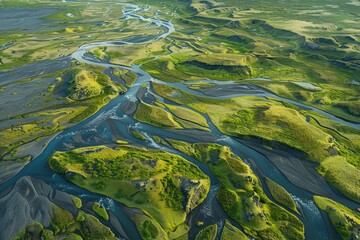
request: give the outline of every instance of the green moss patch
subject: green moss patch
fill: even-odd
[[[176,122],[171,114],[165,110],[159,107],[147,104],[148,103],[140,102],[136,111],[134,118],[139,121],[147,123],[153,125],[157,127],[174,128],[181,128],[179,124]]]
[[[178,225],[185,221],[186,213],[193,209],[205,199],[210,185],[209,179],[199,168],[176,155],[160,151],[148,150],[127,146],[123,146],[113,149],[103,146],[76,149],[69,152],[57,152],[53,154],[49,160],[50,167],[57,172],[64,174],[69,180],[78,185],[91,191],[103,194],[124,203],[130,207],[136,207],[142,209],[148,213],[167,231],[174,231]]]
[[[105,208],[98,203],[96,201],[92,206],[92,210],[95,212],[101,217],[105,220],[107,221],[109,220],[109,216]]]
[[[247,240],[248,238],[243,232],[234,226],[227,220],[226,219],[225,223],[221,236],[221,240],[231,240],[235,239],[240,240]]]
[[[314,200],[318,207],[327,213],[332,223],[336,230],[343,239],[357,239],[360,223],[360,217],[359,213],[354,211],[330,199],[323,197],[318,196],[314,196]]]
[[[200,230],[200,232],[196,235],[195,240],[214,240],[216,239],[217,229],[217,225],[215,224],[211,225],[210,225]]]
[[[265,194],[259,183],[258,179],[247,164],[240,158],[233,153],[229,147],[213,144],[199,143],[191,144],[173,140],[169,140],[170,144],[175,148],[206,163],[214,174],[222,184],[218,191],[217,199],[228,215],[239,223],[244,229],[247,234],[264,239],[273,239],[274,235],[278,239],[304,239],[304,227],[301,221],[293,214],[271,201]]]
[[[268,178],[266,178],[266,184],[271,194],[277,202],[286,207],[294,211],[295,212],[299,213],[297,210],[295,201],[293,199],[287,191],[281,186],[275,182]]]

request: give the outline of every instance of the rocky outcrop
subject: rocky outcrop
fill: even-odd
[[[191,180],[187,178],[182,178],[181,183],[181,190],[184,196],[184,203],[183,201],[184,208],[187,214],[197,206],[199,205],[200,200],[206,196],[207,190],[201,183],[200,181],[196,180]]]

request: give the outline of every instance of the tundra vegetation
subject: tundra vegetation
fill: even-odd
[[[29,152],[27,156],[22,156],[21,146],[54,134],[92,115],[105,105],[112,99],[125,90],[123,86],[114,82],[99,69],[80,64],[58,72],[48,77],[61,76],[45,91],[39,93],[42,94],[31,99],[24,99],[21,102],[15,101],[16,106],[9,106],[9,110],[13,108],[15,112],[6,114],[2,119],[7,127],[0,129],[0,135],[2,140],[0,144],[0,155],[2,160],[13,160],[19,158],[18,160],[23,161],[31,157]],[[36,86],[34,83],[28,91],[33,91]],[[44,104],[39,106],[39,102]]]
[[[358,235],[360,220],[359,212],[354,211],[330,199],[324,197],[318,196],[314,196],[314,199],[318,207],[327,213],[332,223],[336,230],[343,239],[352,239],[357,237]]]
[[[207,114],[219,130],[225,134],[236,137],[255,140],[269,146],[283,146],[301,153],[309,160],[320,164],[317,169],[333,186],[350,198],[360,203],[358,185],[360,180],[359,151],[359,135],[355,136],[354,133],[359,133],[359,130],[353,129],[349,130],[347,126],[335,123],[328,119],[322,125],[314,114],[310,115],[316,121],[307,121],[308,115],[308,111],[301,110],[292,104],[280,102],[275,99],[268,99],[252,96],[237,97],[225,100],[211,99],[203,97],[199,97],[183,91],[163,84],[153,83],[152,85],[156,93],[179,104],[184,104],[196,110]]]
[[[137,12],[144,17],[156,16],[160,19],[171,20],[177,30],[166,38],[139,44],[125,44],[118,46],[90,48],[86,55],[97,60],[125,66],[137,65],[159,81],[150,81],[141,90],[151,94],[152,100],[137,96],[134,112],[128,115],[137,121],[170,131],[193,130],[210,133],[209,119],[221,133],[235,138],[258,143],[268,149],[282,149],[301,156],[303,161],[311,161],[326,181],[354,202],[360,203],[360,131],[294,103],[319,109],[352,123],[360,124],[360,27],[357,1],[305,1],[187,0],[172,0],[152,1],[147,4],[139,0],[129,0],[149,11]],[[0,12],[11,9],[29,8],[39,13],[45,7],[50,9],[45,16],[33,16],[40,24],[27,30],[1,26],[0,31],[0,171],[10,170],[8,163],[24,165],[37,155],[29,151],[34,143],[43,149],[47,139],[94,114],[116,97],[132,87],[138,76],[131,71],[115,68],[107,69],[70,60],[69,56],[83,44],[112,40],[117,41],[155,37],[164,30],[154,24],[123,17],[124,4],[83,4],[86,0],[60,2],[44,0],[28,1],[1,0]],[[191,229],[185,222],[187,215],[205,200],[211,185],[209,177],[194,164],[177,155],[163,151],[146,149],[125,140],[116,140],[117,144],[84,147],[55,152],[48,160],[51,169],[82,188],[107,196],[130,207],[140,209],[142,213],[131,215],[142,239],[186,239]],[[250,167],[228,147],[213,143],[193,143],[153,136],[155,142],[177,150],[206,165],[220,183],[216,198],[228,216],[242,227],[238,229],[226,219],[221,235],[221,239],[247,239],[246,235],[263,239],[304,239],[304,227],[299,217],[294,201],[284,188],[271,180],[258,177]],[[114,238],[113,232],[93,216],[84,211],[81,199],[74,197],[73,203],[79,211],[75,215],[58,207],[54,208],[51,227],[35,223],[20,232],[17,239],[42,238],[46,239],[61,238],[75,239]],[[356,238],[360,222],[358,213],[328,198],[315,195],[314,199],[319,208],[327,214],[335,228],[343,239]],[[208,80],[231,81],[237,86],[255,86],[276,96],[276,98],[250,95],[213,98],[207,95],[217,86]],[[1,77],[29,64],[43,64],[58,59],[64,60],[64,66],[51,68],[25,77],[15,77],[10,81],[3,81]],[[218,233],[218,225],[199,226],[196,239],[214,239]],[[107,222],[109,215],[98,202],[91,207],[101,221]],[[132,135],[143,142],[148,141],[148,136],[139,131],[131,130]],[[188,89],[178,88],[167,83],[186,83]],[[268,197],[261,186],[266,185],[269,192]],[[0,175],[0,182],[7,179]],[[190,90],[200,92],[196,96]]]
[[[100,222],[97,218],[92,215],[87,213],[80,209],[78,210],[77,214],[73,214],[68,211],[61,208],[55,205],[52,210],[52,215],[51,222],[50,226],[43,226],[41,223],[35,222],[27,227],[15,237],[13,239],[19,240],[36,239],[72,239],[76,240],[87,239],[117,239],[112,231],[107,227]]]
[[[184,222],[187,214],[204,200],[209,190],[210,184],[209,178],[197,167],[179,156],[162,151],[150,150],[128,146],[120,146],[113,149],[105,146],[79,148],[69,152],[56,152],[49,160],[50,167],[55,171],[64,174],[66,178],[77,185],[94,192],[103,194],[129,206],[139,208],[149,214],[149,218],[137,221],[140,234],[145,235],[152,232],[150,228],[156,228],[160,232],[174,232],[180,224]],[[95,203],[93,210],[104,219],[108,218],[106,212]]]
[[[171,146],[207,164],[213,173],[219,180],[221,185],[217,194],[217,199],[227,214],[244,228],[245,233],[254,237],[265,239],[273,239],[274,237],[278,239],[304,239],[304,227],[301,221],[293,214],[273,202],[267,197],[262,188],[257,177],[248,165],[243,162],[242,159],[234,154],[229,147],[219,145],[212,143],[198,143],[192,144],[173,140],[169,140]],[[290,199],[289,202],[293,201],[289,195]],[[284,192],[286,190],[280,189]]]

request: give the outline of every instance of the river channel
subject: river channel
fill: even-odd
[[[302,215],[298,217],[304,222],[306,239],[338,239],[339,237],[332,227],[328,219],[316,206],[312,198],[314,194],[291,183],[270,160],[260,153],[232,137],[225,135],[218,130],[207,116],[203,114],[207,121],[211,131],[205,133],[205,139],[199,135],[180,130],[174,131],[159,128],[139,122],[134,119],[124,111],[124,103],[136,103],[139,90],[147,83],[149,87],[151,82],[156,82],[178,88],[195,95],[221,99],[246,95],[253,95],[261,97],[271,97],[294,104],[301,108],[316,112],[337,122],[359,129],[359,124],[347,122],[321,110],[279,97],[262,89],[253,88],[239,93],[225,96],[207,95],[199,91],[189,89],[185,83],[168,83],[153,78],[139,66],[134,65],[130,67],[113,64],[95,58],[87,53],[89,49],[96,47],[119,46],[130,44],[142,44],[152,42],[162,38],[166,38],[175,31],[174,25],[169,21],[162,20],[157,17],[143,17],[138,14],[143,8],[133,5],[126,5],[123,12],[123,19],[135,19],[154,24],[163,32],[157,36],[153,36],[141,39],[137,38],[119,41],[109,41],[85,44],[70,56],[81,62],[96,66],[101,66],[107,69],[116,68],[129,70],[135,73],[138,77],[135,83],[124,93],[114,99],[92,116],[82,122],[59,133],[46,147],[42,153],[28,164],[15,176],[0,185],[0,192],[10,188],[23,176],[31,176],[42,179],[56,189],[78,196],[84,201],[100,201],[108,210],[114,214],[121,224],[125,232],[125,236],[118,233],[118,237],[133,239],[141,239],[133,222],[124,211],[124,205],[113,200],[78,187],[66,180],[62,176],[55,173],[48,167],[47,160],[51,154],[58,150],[66,150],[69,146],[73,148],[97,145],[113,145],[112,137],[114,132],[131,144],[152,149],[159,149],[177,154],[195,164],[206,174],[211,178],[211,189],[205,201],[188,215],[187,222],[192,227],[189,234],[191,239],[195,236],[199,228],[195,226],[195,221],[203,221],[205,225],[216,223],[219,227],[218,239],[225,219],[229,220],[236,226],[241,228],[237,223],[231,220],[216,201],[216,195],[219,183],[206,164],[200,162],[167,146],[156,143],[151,136],[180,140],[192,143],[213,141],[223,145],[227,145],[249,165],[257,175],[268,177],[281,185],[293,196]],[[353,209],[360,206],[338,194],[334,193],[338,197],[334,199]],[[137,139],[131,134],[131,130],[136,130],[146,136],[146,141]],[[232,82],[202,80],[217,85],[235,84]],[[73,136],[81,136],[82,141],[75,141]],[[264,189],[268,195],[268,191]]]

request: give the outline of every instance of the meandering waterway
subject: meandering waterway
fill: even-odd
[[[234,138],[225,135],[218,130],[207,116],[201,113],[207,120],[211,131],[198,134],[191,134],[187,131],[179,130],[175,131],[157,128],[153,126],[139,122],[127,115],[122,106],[126,103],[136,102],[137,94],[143,85],[152,81],[179,88],[194,95],[212,98],[228,98],[247,95],[253,95],[263,97],[272,97],[318,113],[333,120],[360,130],[359,124],[351,123],[318,109],[301,104],[294,101],[279,97],[262,89],[254,87],[244,88],[238,93],[227,95],[220,94],[225,92],[220,89],[236,83],[231,81],[227,82],[210,80],[203,80],[218,86],[218,94],[208,94],[203,92],[189,89],[185,83],[168,83],[153,78],[145,71],[135,64],[130,67],[107,63],[88,55],[88,50],[95,47],[118,46],[130,44],[143,44],[165,38],[176,30],[171,22],[152,17],[144,17],[137,14],[142,11],[141,7],[133,5],[127,5],[123,12],[125,20],[131,18],[157,25],[163,31],[159,35],[141,39],[136,38],[119,41],[109,41],[86,44],[82,46],[70,57],[84,63],[107,68],[117,68],[129,70],[135,73],[138,77],[135,83],[123,94],[117,97],[91,117],[59,134],[49,143],[41,154],[27,165],[17,174],[7,181],[0,185],[0,192],[12,187],[22,176],[31,176],[42,179],[55,188],[80,197],[85,201],[99,201],[118,218],[125,232],[125,238],[136,239],[140,238],[135,226],[128,216],[124,211],[124,205],[102,196],[80,188],[69,182],[60,175],[56,174],[48,167],[47,160],[54,151],[72,148],[103,144],[113,144],[112,136],[115,132],[129,143],[153,149],[159,149],[177,154],[195,164],[211,178],[211,189],[205,201],[188,215],[187,222],[193,227],[189,235],[193,237],[196,233],[195,222],[200,220],[208,224],[217,223],[220,228],[219,235],[225,219],[229,219],[233,224],[241,228],[237,223],[230,219],[216,201],[216,195],[219,183],[206,164],[199,162],[192,158],[169,147],[158,144],[152,139],[153,135],[190,142],[203,142],[212,141],[231,147],[233,151],[248,163],[257,175],[269,177],[284,187],[294,198],[302,214],[300,218],[305,226],[305,234],[307,239],[338,239],[337,235],[326,216],[317,208],[312,199],[314,194],[299,187],[290,182],[280,170],[265,156]],[[359,205],[335,193],[336,200],[352,208],[360,207]],[[135,129],[143,134],[148,139],[144,141],[135,138],[129,131]],[[83,141],[75,141],[73,136],[80,136]]]

